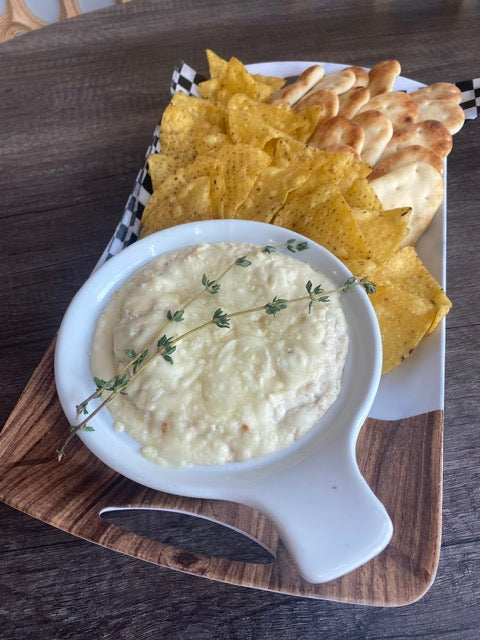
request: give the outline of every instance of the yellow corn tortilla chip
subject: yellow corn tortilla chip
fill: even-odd
[[[347,170],[339,181],[339,187],[343,194],[347,193],[357,180],[365,178],[371,174],[371,167],[361,160],[359,160],[352,155],[354,154],[349,154],[351,157],[351,164],[348,171]],[[349,206],[357,206],[354,201],[349,202]],[[364,188],[363,182],[360,188]],[[362,208],[370,208],[366,206]]]
[[[209,74],[211,79],[217,78],[222,80],[227,70],[228,66],[228,62],[209,49],[207,49],[206,52],[207,60],[209,68]],[[284,78],[265,76],[258,74],[253,74],[252,77],[258,83],[269,85],[274,91],[284,86],[286,82]]]
[[[169,189],[155,191],[149,200],[143,212],[141,236],[144,237],[149,234],[174,225],[201,220],[207,220],[213,218],[210,196],[210,178],[206,176],[193,179],[183,176],[181,180],[177,178],[175,189],[172,185],[173,177],[169,182]]]
[[[203,155],[196,158],[193,162],[169,175],[164,174],[161,183],[157,185],[142,215],[142,236],[155,231],[182,223],[219,217],[212,203],[213,182],[216,175],[221,169],[221,164],[219,160],[212,156]]]
[[[365,178],[359,178],[352,183],[348,188],[344,189],[342,184],[342,192],[349,206],[369,210],[376,210],[380,211],[384,209],[373,189]]]
[[[382,372],[386,372],[395,367],[408,357],[426,334],[434,319],[436,314],[435,304],[409,291],[393,286],[379,285],[377,282],[377,292],[369,297],[376,313],[382,335],[383,357]]]
[[[270,223],[275,215],[284,204],[289,194],[300,187],[309,177],[309,167],[302,162],[297,163],[293,162],[284,167],[271,165],[261,171],[251,191],[244,202],[237,210],[237,217],[245,219]]]
[[[195,147],[196,156],[200,156],[205,154],[209,154],[216,149],[225,145],[231,142],[229,136],[225,133],[212,133],[197,139],[193,141],[194,149]]]
[[[225,112],[223,108],[207,101],[180,93],[176,93],[164,113],[161,123],[160,141],[162,152],[174,159],[178,166],[185,166],[196,158],[195,140],[211,134],[226,133]]]
[[[354,160],[351,154],[343,152],[337,153],[331,153],[315,149],[312,147],[305,147],[305,152],[296,154],[292,157],[300,159],[311,168],[309,178],[296,191],[291,194],[291,198],[310,196],[311,200],[310,205],[313,206],[319,202],[323,202],[326,198],[325,192],[330,192],[330,188],[334,187],[335,194],[339,192],[338,184],[341,182],[342,178],[350,169]],[[286,141],[282,140],[277,142],[277,146]]]
[[[372,259],[378,262],[386,260],[398,250],[401,243],[408,233],[408,221],[411,213],[411,209],[407,207],[382,211],[363,209],[352,207],[351,210],[365,238],[367,244],[372,254]]]
[[[364,163],[357,161],[351,153],[342,151],[340,152],[331,152],[318,149],[313,164],[313,170],[312,181],[316,180],[320,184],[331,183],[337,185],[342,194],[346,180],[349,185],[360,176],[364,174]],[[313,147],[308,148],[313,149]]]
[[[224,218],[230,218],[235,217],[236,211],[249,194],[261,170],[268,166],[271,161],[270,156],[257,148],[240,144],[235,145],[227,144],[215,150],[210,158],[215,160],[216,166],[213,176],[212,195],[212,206],[215,217]]]
[[[283,87],[286,83],[285,79],[273,76],[265,76],[258,74],[253,74],[253,77],[256,82],[267,85],[273,89],[272,93],[277,90]]]
[[[225,75],[228,63],[214,52],[210,49],[206,49],[206,54],[209,70],[210,78],[221,78]]]
[[[432,332],[451,307],[451,303],[439,284],[427,270],[416,253],[413,247],[407,247],[398,251],[380,265],[371,260],[355,260],[345,261],[346,266],[358,277],[365,277],[376,284],[377,292],[370,297],[379,321],[382,337],[384,365],[382,370],[386,371],[401,363],[416,347],[423,337]]]
[[[284,133],[300,141],[305,142],[311,135],[316,126],[321,113],[321,109],[315,107],[299,112],[295,111],[287,104],[275,105],[256,101],[243,94],[236,94],[230,98],[227,107],[227,112],[239,110],[246,114],[251,121],[265,124],[279,130]]]
[[[178,167],[176,162],[173,158],[162,153],[150,155],[147,161],[148,172],[149,172],[152,182],[153,189],[154,191],[160,188],[167,177],[173,174]]]
[[[266,101],[275,89],[270,80],[267,82],[260,76],[255,77],[247,71],[246,67],[236,58],[232,57],[224,67],[218,60],[213,61],[214,71],[221,74],[206,81],[199,84],[199,90],[202,97],[226,105],[231,96],[238,93],[242,93],[253,99],[260,101]]]
[[[211,78],[211,79],[204,81],[199,84],[199,90],[202,98],[208,101],[214,102],[216,101],[221,89],[221,80],[218,78]]]
[[[364,238],[348,206],[341,193],[332,186],[323,190],[324,200],[320,200],[319,193],[294,197],[287,202],[274,219],[274,223],[296,231],[310,238],[325,247],[340,259],[365,259],[369,257],[369,251]]]
[[[274,146],[268,151],[272,157],[272,162],[275,166],[287,168],[291,165],[295,166],[302,165],[306,170],[314,166],[316,161],[317,156],[321,155],[321,152],[298,141],[290,137],[275,139]]]
[[[439,323],[447,316],[449,312],[452,307],[452,303],[444,291],[441,289],[434,295],[433,299],[436,309],[436,314],[434,319],[427,333],[428,334],[432,333]]]
[[[423,299],[432,303],[437,311],[428,329],[426,333],[431,333],[442,319],[446,316],[451,307],[451,303],[440,285],[423,264],[414,247],[408,245],[396,253],[378,267],[377,276],[383,282],[388,282],[398,288],[408,291],[413,291]]]
[[[233,143],[247,144],[263,150],[269,141],[287,137],[287,134],[262,120],[258,119],[252,119],[249,113],[240,109],[228,109],[227,131]]]
[[[267,100],[273,92],[274,88],[262,80],[257,80],[249,73],[244,65],[236,58],[232,57],[229,61],[227,67],[226,72],[223,79],[225,88],[231,96],[237,93],[243,93],[252,98],[261,101]]]
[[[370,259],[347,259],[343,261],[346,267],[358,278],[365,278],[375,283],[378,266],[373,259],[369,258]]]

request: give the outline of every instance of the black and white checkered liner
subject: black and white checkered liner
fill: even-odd
[[[196,72],[196,71],[183,62],[176,67],[173,72],[170,90],[172,95],[180,91],[184,92],[188,95],[193,95],[197,97],[200,97],[198,86],[202,81],[207,79]]]
[[[457,87],[462,91],[462,98],[460,104],[464,110],[466,119],[476,119],[480,114],[480,78],[475,78],[477,79],[462,81],[456,83]]]
[[[145,158],[145,164],[137,176],[132,192],[128,199],[124,212],[114,234],[99,261],[97,267],[111,257],[115,255],[138,239],[142,214],[147,203],[152,193],[152,186],[151,179],[148,173],[146,161],[149,155],[160,152],[159,133],[159,125],[154,132],[152,143],[147,150]],[[199,96],[198,84],[206,79],[185,63],[181,62],[174,70],[171,83],[171,94],[181,91],[188,95]],[[462,92],[462,99],[459,105],[464,109],[466,119],[476,119],[480,114],[480,78],[464,81],[455,83]]]

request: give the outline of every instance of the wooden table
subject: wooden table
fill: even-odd
[[[276,59],[327,60],[368,66],[390,56],[401,60],[403,75],[425,82],[462,80],[480,76],[480,9],[475,2],[335,2],[261,1],[237,3],[211,0],[172,2],[139,1],[79,17],[0,44],[1,264],[3,303],[0,308],[1,337],[0,424],[4,424],[29,378],[51,342],[71,298],[90,273],[116,225],[161,112],[168,100],[171,69],[181,58],[206,72],[204,50],[207,46],[226,58],[234,54],[246,63]],[[314,600],[230,586],[150,565],[84,542],[2,504],[0,535],[0,638],[7,640],[31,638],[291,638],[441,638],[469,640],[478,637],[480,564],[478,405],[479,378],[477,316],[480,241],[476,190],[480,180],[479,123],[470,121],[456,137],[448,168],[448,291],[454,306],[447,323],[443,529],[441,556],[436,582],[421,600],[404,608],[375,608]],[[115,515],[115,521],[140,533],[207,553],[213,548],[237,559],[261,560],[265,553],[242,537],[211,524],[171,514]]]

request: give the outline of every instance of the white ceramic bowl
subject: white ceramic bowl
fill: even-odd
[[[305,579],[314,583],[325,582],[353,570],[379,553],[389,542],[392,532],[392,524],[383,506],[369,488],[360,473],[355,459],[355,446],[358,434],[374,400],[381,373],[381,339],[375,314],[366,294],[360,286],[341,297],[349,328],[350,342],[341,393],[336,402],[311,431],[286,449],[254,461],[213,466],[196,466],[184,468],[163,468],[141,456],[139,444],[126,434],[116,432],[109,412],[105,409],[92,419],[93,432],[81,432],[79,436],[87,447],[106,464],[121,474],[147,487],[179,495],[233,501],[256,508],[272,520]],[[110,260],[94,273],[79,291],[68,308],[59,331],[55,356],[55,377],[59,399],[69,422],[76,423],[75,406],[94,391],[89,358],[89,352],[98,316],[114,292],[134,271],[162,253],[202,242],[252,242],[259,245],[278,245],[291,238],[306,240],[301,236],[278,226],[238,220],[221,220],[187,224],[161,231],[135,243]],[[331,253],[309,240],[309,250],[296,255],[341,286],[351,274]]]

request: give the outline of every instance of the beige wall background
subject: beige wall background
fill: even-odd
[[[117,4],[124,4],[132,0],[0,0],[0,43],[19,35],[24,34],[52,23],[67,19],[89,11],[100,9]]]

